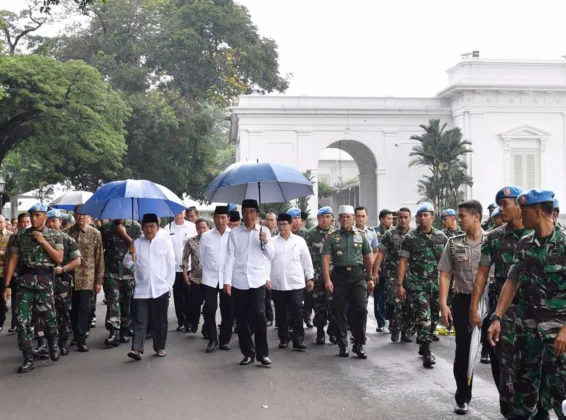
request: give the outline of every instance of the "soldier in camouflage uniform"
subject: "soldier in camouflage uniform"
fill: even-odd
[[[507,186],[497,191],[496,200],[499,205],[500,214],[506,225],[493,229],[487,233],[486,240],[482,247],[478,271],[474,284],[472,302],[470,308],[470,323],[472,328],[479,325],[481,321],[477,312],[480,299],[483,297],[485,289],[489,276],[490,267],[494,265],[494,274],[490,292],[489,312],[488,319],[494,312],[502,289],[514,260],[515,248],[520,239],[529,232],[524,228],[521,217],[521,210],[516,200],[523,190],[515,186]],[[517,296],[505,313],[502,320],[501,338],[496,348],[489,347],[490,359],[494,380],[500,395],[500,410],[502,415],[509,419],[514,418],[512,403],[514,391],[513,385],[516,360],[515,347],[515,337],[518,325],[516,319],[519,297]]]
[[[327,333],[331,342],[336,344],[336,325],[333,313],[331,309],[332,301],[332,295],[326,291],[322,271],[322,254],[325,237],[337,230],[332,226],[333,216],[333,211],[331,207],[322,207],[317,211],[318,226],[309,229],[306,240],[311,256],[314,268],[314,287],[312,291],[314,315],[313,323],[317,330],[317,334],[316,343],[321,345],[325,343],[325,337],[324,326],[328,323]]]
[[[461,235],[464,233],[458,225],[456,221],[456,214],[455,210],[451,209],[445,209],[441,214],[442,222],[444,227],[441,231],[449,238],[459,235]]]
[[[105,268],[103,285],[107,307],[106,322],[106,327],[110,335],[105,341],[106,346],[116,347],[121,343],[129,343],[129,332],[131,328],[131,304],[135,282],[133,272],[125,268],[123,264],[123,259],[134,240],[142,237],[142,230],[138,222],[129,220],[118,219],[105,223],[100,230],[104,252],[104,264]]]
[[[307,242],[308,230],[304,227],[302,227],[302,216],[303,214],[300,209],[296,208],[290,208],[286,213],[292,217],[292,222],[291,229],[292,233],[301,237]],[[313,324],[311,320],[311,315],[313,311],[313,291],[308,291],[305,286],[304,293],[304,322],[308,328],[313,328]]]
[[[494,211],[497,207],[497,203],[493,202],[495,203],[491,203],[488,207],[489,215],[486,221],[482,226],[482,229],[487,232],[487,231],[491,230],[495,226],[493,221],[492,221],[491,217]]]
[[[432,324],[432,313],[438,318],[440,310],[439,299],[438,261],[439,261],[448,238],[440,231],[432,227],[432,223],[434,219],[434,206],[430,203],[422,203],[417,210],[417,218],[419,222],[419,227],[408,234],[401,247],[398,274],[398,298],[404,301],[408,291],[409,301],[412,306],[416,316],[417,332],[417,341],[421,346],[419,353],[423,355],[423,367],[432,368],[435,363],[435,359],[431,352],[430,346],[432,339],[432,335],[436,326]]]
[[[386,285],[388,299],[387,310],[392,342],[398,342],[401,334],[402,342],[413,342],[410,337],[414,322],[410,306],[407,301],[401,302],[397,296],[397,271],[399,262],[401,246],[410,231],[410,227],[411,211],[407,208],[402,208],[397,212],[398,226],[388,230],[382,238],[378,246],[379,252],[374,265],[374,277],[377,283],[384,281]]]
[[[67,346],[69,336],[72,332],[71,319],[70,321],[71,298],[73,275],[74,269],[79,266],[81,262],[79,249],[74,239],[61,231],[61,213],[57,210],[52,210],[47,213],[46,227],[60,233],[62,237],[64,248],[64,256],[63,263],[55,268],[55,283],[54,287],[55,303],[59,335],[59,346],[62,355],[68,355],[69,353]]]
[[[55,361],[59,360],[60,352],[58,345],[58,335],[56,315],[54,307],[54,267],[63,262],[64,245],[60,234],[44,226],[47,215],[47,206],[40,202],[30,209],[32,228],[19,232],[15,238],[12,245],[10,260],[5,274],[6,288],[3,293],[3,297],[7,301],[11,294],[9,286],[16,266],[20,265],[18,281],[18,294],[16,298],[19,302],[17,313],[18,331],[19,339],[23,349],[24,362],[18,369],[18,373],[25,373],[34,369],[32,348],[33,332],[32,316],[35,311],[37,316],[45,322],[51,360]]]
[[[534,189],[520,195],[517,200],[521,206],[522,220],[525,227],[535,230],[520,238],[515,251],[515,259],[501,292],[496,311],[491,317],[492,323],[487,336],[494,347],[502,340],[501,335],[503,328],[501,320],[506,314],[519,288],[521,292],[517,314],[522,326],[522,331],[516,338],[515,349],[518,353],[518,362],[514,384],[513,409],[514,419],[549,419],[548,412],[553,408],[559,419],[566,418],[562,411],[562,403],[566,397],[566,231],[554,223],[551,217],[553,208],[553,191]]]

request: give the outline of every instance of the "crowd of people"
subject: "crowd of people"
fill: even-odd
[[[216,206],[211,224],[194,207],[180,213],[163,228],[156,214],[145,214],[140,222],[128,220],[93,221],[76,206],[74,223],[62,230],[62,214],[40,203],[18,217],[14,235],[5,226],[6,221],[0,217],[0,256],[4,304],[11,299],[13,313],[11,333],[16,330],[24,361],[18,370],[22,374],[34,369],[34,357],[49,357],[54,361],[69,353],[68,340],[81,352],[88,352],[87,339],[94,322],[92,306],[103,287],[107,308],[105,325],[110,334],[104,344],[110,348],[132,341],[128,357],[141,361],[146,340],[151,337],[156,357],[165,357],[168,325],[167,313],[172,292],[179,332],[197,333],[202,316],[201,334],[208,341],[204,351],[229,350],[232,334],[236,333],[243,358],[239,365],[271,364],[266,328],[276,325],[280,348],[306,352],[304,327],[316,329],[316,344],[335,343],[341,357],[349,357],[349,347],[361,359],[368,358],[365,350],[368,297],[373,294],[378,333],[384,333],[387,319],[392,343],[416,343],[425,368],[433,368],[436,362],[432,348],[439,322],[456,331],[454,367],[456,414],[467,414],[472,396],[472,378],[468,376],[468,361],[474,327],[484,331],[481,361],[491,363],[494,380],[499,392],[501,413],[508,419],[547,419],[552,408],[563,419],[561,404],[566,397],[566,233],[558,222],[559,207],[552,191],[507,186],[497,191],[495,203],[488,206],[490,217],[482,226],[483,205],[474,199],[459,204],[458,208],[440,211],[443,229],[433,227],[438,212],[431,203],[420,203],[415,215],[416,228],[411,228],[412,211],[404,207],[394,212],[382,209],[377,227],[367,227],[368,209],[342,204],[336,214],[330,206],[318,209],[316,226],[306,229],[307,220],[297,207],[280,214],[270,211],[262,220],[256,200],[243,200],[240,213],[235,205]],[[485,301],[489,314],[482,319],[479,310]],[[219,305],[221,322],[217,328],[216,315]]]

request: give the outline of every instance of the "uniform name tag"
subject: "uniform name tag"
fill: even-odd
[[[354,243],[363,243],[363,238],[360,234],[354,236]]]

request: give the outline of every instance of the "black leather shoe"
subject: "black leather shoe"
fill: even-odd
[[[257,357],[257,361],[261,363],[263,366],[267,366],[271,364],[272,364],[272,362],[270,358],[266,356],[261,356],[263,357]]]
[[[319,328],[317,329],[316,344],[323,345],[325,344],[325,333],[323,328]]]
[[[355,339],[353,335],[351,335],[350,338],[350,343],[353,344],[355,343]]]
[[[306,319],[308,320],[305,320],[305,323],[308,329],[312,329],[314,326],[311,320],[310,319]]]
[[[180,332],[184,330],[184,328],[186,332],[186,327],[184,327],[180,325],[176,328],[176,330],[174,331],[179,332]]]
[[[340,349],[340,351],[339,356],[342,357],[349,357],[349,353],[347,348],[345,349]]]
[[[362,345],[354,345],[352,349],[353,352],[357,354],[358,358],[363,359],[367,359],[367,355],[364,350]]]
[[[462,403],[464,404],[457,404],[454,409],[454,413],[460,415],[464,415],[468,413],[469,409],[469,407],[467,403]]]
[[[34,370],[33,355],[30,349],[29,351],[25,351],[23,352],[24,356],[24,361],[22,365],[18,368],[18,373],[26,373],[32,370]]]
[[[57,343],[56,342],[54,343],[50,343],[49,354],[50,357],[52,361],[58,361],[60,358],[61,354],[60,349]]]
[[[278,346],[280,349],[286,349],[288,346],[288,341],[286,340],[282,341],[281,340]]]
[[[77,343],[77,339],[73,337],[73,339],[72,339],[70,344],[71,346],[75,346]]]
[[[88,345],[87,347],[86,343],[78,343],[77,346],[78,351],[81,352],[88,352],[89,350]]]
[[[307,347],[303,342],[299,342],[301,343],[295,343],[293,344],[293,348],[294,350],[302,352],[306,351]]]
[[[46,337],[39,337],[38,340],[38,345],[36,349],[32,350],[33,357],[34,356],[38,358],[43,358],[45,359],[49,357],[49,352],[47,344],[47,340]]]
[[[332,335],[330,335],[329,338],[330,343],[334,345],[337,344],[337,340],[336,336]]]
[[[220,344],[219,348],[220,350],[229,351],[231,349],[229,344]]]
[[[120,335],[120,340],[119,338],[120,343],[128,343],[130,342],[130,338],[128,336],[121,334]]]
[[[384,331],[384,327],[377,327],[376,330],[376,332],[382,332]]]
[[[404,333],[402,333],[401,336],[401,341],[404,342],[409,343],[413,342],[413,339],[408,335]]]
[[[210,353],[214,351],[215,351],[218,346],[218,342],[216,341],[209,341],[209,342],[206,347],[206,353]]]
[[[90,327],[91,328],[95,328],[96,326],[96,319],[94,316],[91,322]]]
[[[120,342],[120,337],[119,339],[118,333],[116,329],[112,328],[110,331],[110,335],[109,336],[105,341],[105,346],[108,347],[115,347],[119,346]]]
[[[191,327],[191,331],[192,333],[196,333],[198,330],[198,324],[196,325],[192,325]]]
[[[435,359],[430,350],[430,345],[426,344],[421,346],[423,354],[423,367],[431,369],[435,363]]]
[[[254,358],[249,356],[245,356],[240,363],[241,366],[249,365],[253,363],[254,362]]]
[[[396,330],[391,333],[391,341],[394,342],[399,342],[400,338],[400,331],[398,330]]]
[[[64,356],[69,355],[69,351],[67,347],[60,347],[60,352],[62,356]]]
[[[273,326],[273,322],[271,321],[267,321],[267,327],[272,327]]]

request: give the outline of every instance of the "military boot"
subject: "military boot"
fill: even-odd
[[[120,329],[120,335],[119,339],[120,343],[129,343],[130,341],[129,334],[129,330],[127,329]]]
[[[69,351],[67,347],[68,338],[66,337],[60,337],[59,340],[59,346],[61,355],[65,356],[69,354]]]
[[[111,328],[109,337],[105,340],[105,346],[110,347],[115,347],[119,346],[120,342],[120,338],[119,337],[118,332],[115,328]]]
[[[424,343],[423,345],[422,343],[423,359],[423,366],[427,368],[432,368],[435,363],[435,359],[431,351],[430,347],[430,343]]]
[[[37,348],[32,350],[32,357],[35,357],[45,359],[49,357],[49,352],[47,344],[47,340],[45,336],[41,336],[43,337],[38,337],[37,342],[38,340],[38,346]]]
[[[61,352],[60,354],[60,349],[58,345],[58,338],[56,337],[54,338],[50,338],[49,343],[49,355],[52,361],[58,361],[60,358]]]
[[[34,369],[33,357],[33,353],[31,347],[30,349],[24,350],[23,353],[24,361],[22,365],[18,368],[18,373],[26,373]]]
[[[323,328],[321,327],[317,328],[316,344],[323,345],[325,344],[325,332]]]

